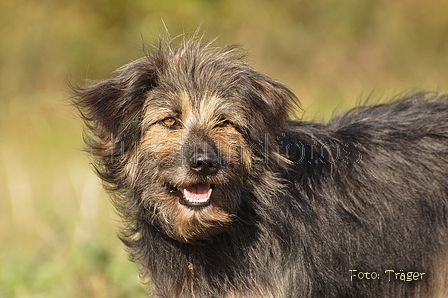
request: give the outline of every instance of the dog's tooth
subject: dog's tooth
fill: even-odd
[[[210,197],[212,193],[212,189],[210,188],[207,195],[207,199],[210,198]]]
[[[183,190],[185,198],[185,199],[190,200],[189,195],[188,197],[188,193],[186,189]]]

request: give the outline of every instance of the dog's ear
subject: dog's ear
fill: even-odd
[[[297,98],[291,90],[282,84],[275,81],[261,74],[256,74],[251,79],[251,85],[255,95],[252,99],[252,105],[257,107],[257,109],[261,114],[262,119],[267,119],[276,120],[276,127],[282,128],[288,117],[288,113],[292,111],[294,105],[300,106]]]
[[[156,77],[155,70],[148,58],[142,58],[120,68],[117,76],[108,80],[102,81],[90,87],[84,88],[74,88],[75,97],[73,99],[73,103],[79,110],[82,117],[91,133],[86,141],[94,155],[103,156],[114,154],[129,149],[140,136],[141,132],[139,126],[143,113],[142,108],[148,92],[156,85]]]
[[[251,107],[255,107],[251,111],[252,115],[251,122],[250,135],[247,136],[251,143],[259,145],[253,147],[256,156],[263,157],[267,160],[268,156],[270,160],[284,167],[289,162],[274,149],[278,147],[277,138],[286,132],[286,124],[289,116],[288,113],[293,113],[295,108],[301,108],[297,98],[291,90],[282,84],[275,81],[266,76],[259,73],[256,73],[250,76],[250,91],[249,98]]]

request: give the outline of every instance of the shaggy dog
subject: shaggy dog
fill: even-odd
[[[250,68],[238,47],[216,47],[196,37],[174,46],[172,40],[162,40],[152,53],[119,69],[116,76],[86,88],[77,88],[74,100],[88,128],[86,142],[95,162],[95,167],[126,225],[119,236],[128,249],[132,260],[140,265],[142,277],[153,297],[435,297],[447,295],[448,227],[448,96],[424,93],[412,94],[385,104],[357,108],[324,124],[288,120],[288,113],[298,101],[289,88]]]

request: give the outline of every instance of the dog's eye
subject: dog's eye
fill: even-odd
[[[217,127],[224,127],[228,125],[229,123],[230,125],[230,121],[224,118],[220,118],[217,123],[216,126]]]
[[[174,118],[172,117],[168,117],[164,119],[161,122],[164,126],[169,127],[173,127],[178,125],[178,121]]]

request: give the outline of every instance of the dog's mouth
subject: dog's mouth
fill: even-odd
[[[209,205],[211,200],[212,190],[213,192],[214,185],[207,183],[202,183],[184,187],[178,187],[176,188],[182,195],[178,202],[188,207],[204,207]]]

